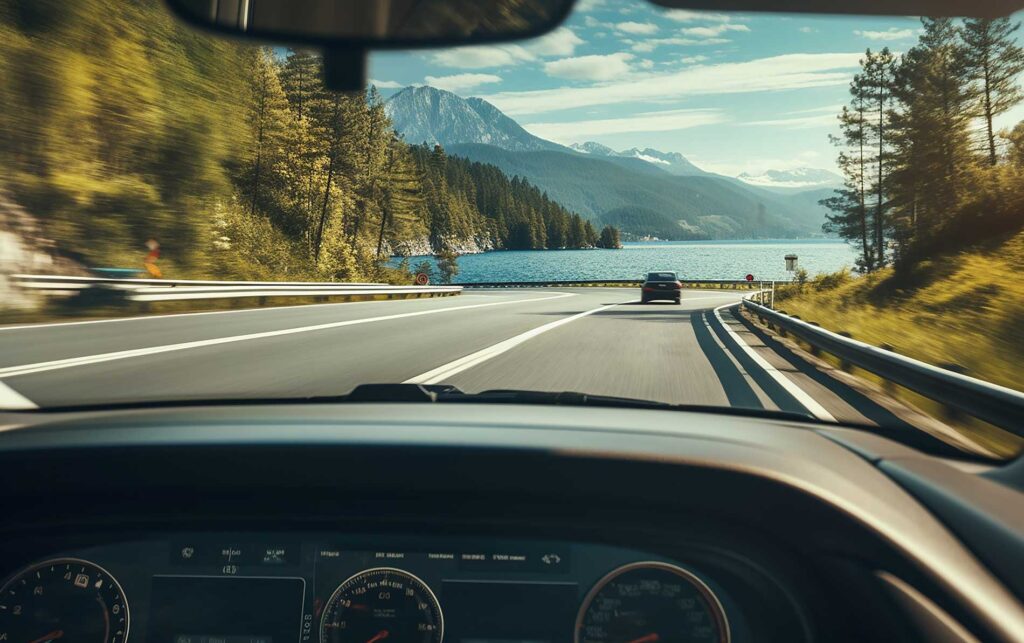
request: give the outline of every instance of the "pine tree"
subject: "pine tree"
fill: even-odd
[[[978,110],[985,124],[985,134],[989,164],[993,166],[997,164],[996,134],[993,127],[993,119],[1020,103],[1024,96],[1017,81],[1024,68],[1024,50],[1018,44],[1014,35],[1020,24],[1012,24],[1006,17],[994,19],[966,19],[962,31],[966,69],[969,78],[977,84]]]

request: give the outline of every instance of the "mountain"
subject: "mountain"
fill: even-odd
[[[589,141],[581,144],[579,143],[575,143],[569,146],[573,150],[581,153],[592,154],[598,156],[613,156],[618,154],[616,151],[609,147],[595,142]]]
[[[633,148],[618,153],[619,156],[635,158],[654,164],[675,175],[688,176],[707,176],[712,174],[699,168],[678,152],[663,152],[649,148],[641,149]]]
[[[595,223],[605,223],[607,216],[617,221],[634,236],[651,235],[674,239],[795,237],[819,234],[824,217],[821,207],[804,199],[794,199],[731,178],[703,172],[680,154],[636,148],[619,152],[593,142],[567,147],[534,136],[489,103],[479,98],[464,99],[450,92],[430,87],[407,87],[391,97],[384,106],[397,131],[411,144],[441,144],[449,154],[496,166],[509,176],[520,176],[546,193],[550,198]]]
[[[650,148],[633,148],[622,151],[616,151],[609,147],[593,141],[589,141],[582,143],[575,143],[569,146],[571,150],[596,156],[611,157],[634,158],[644,161],[672,174],[687,176],[694,176],[711,175],[695,165],[678,152],[664,152]]]
[[[516,151],[545,150],[554,149],[568,151],[565,147],[532,135],[488,102],[478,98],[464,99],[450,92],[427,86],[405,87],[385,102],[385,110],[395,128],[408,143],[449,146],[453,144],[478,143],[498,146],[504,149]]]
[[[803,236],[819,233],[823,217],[820,208],[779,195],[751,188],[718,176],[676,176],[657,170],[644,161],[627,158],[609,158],[552,150],[515,152],[488,145],[463,144],[447,146],[448,153],[496,166],[509,176],[521,176],[545,192],[551,199],[597,223],[602,222],[605,214],[616,209],[641,207],[657,213],[683,230],[673,238],[758,238]],[[637,230],[636,234],[651,234],[662,237],[658,230]]]
[[[753,175],[746,173],[741,174],[737,177],[745,183],[767,189],[790,192],[824,188],[833,188],[840,187],[844,179],[839,175],[828,170],[804,167],[790,170],[769,170],[761,174]]]

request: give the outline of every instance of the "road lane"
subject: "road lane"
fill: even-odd
[[[844,419],[859,420],[844,391],[807,382],[792,358],[772,352],[737,321],[725,306],[739,301],[742,292],[686,290],[682,306],[666,303],[639,305],[636,289],[605,288],[473,290],[461,297],[326,305],[145,318],[118,322],[0,329],[0,404],[24,397],[41,406],[179,399],[302,397],[340,395],[363,383],[416,381],[450,383],[470,392],[499,388],[585,392],[685,404],[803,410],[786,386],[792,384],[832,411],[843,407]],[[71,363],[25,368],[26,364],[70,359]],[[737,333],[761,358],[756,359],[736,342]],[[105,353],[131,351],[106,360]]]
[[[545,291],[486,293],[474,295],[477,307],[422,316],[400,318],[293,334],[271,336],[250,341],[219,344],[5,378],[5,384],[42,406],[90,403],[88,402],[237,397],[246,398],[343,394],[362,382],[398,382],[558,318],[567,317],[604,304],[635,300],[635,291],[581,289],[580,294]],[[388,301],[385,310],[399,315],[416,301]],[[292,312],[306,322],[301,308]],[[509,301],[508,305],[477,305]]]
[[[497,388],[521,388],[551,391],[572,391],[639,398],[679,404],[730,405],[730,400],[712,362],[720,363],[728,358],[714,344],[702,346],[692,320],[692,313],[739,300],[738,294],[698,291],[685,294],[682,305],[657,302],[645,305],[634,303],[599,312],[536,338],[475,368],[456,375],[446,382],[472,392]]]
[[[528,300],[552,295],[549,291],[506,291],[491,293],[472,293],[454,297],[326,304],[181,314],[46,325],[0,327],[0,368],[111,352],[263,332],[407,312],[438,310],[491,302]]]

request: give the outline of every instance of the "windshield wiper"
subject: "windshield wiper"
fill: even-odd
[[[349,402],[419,402],[521,404],[643,409],[656,410],[671,410],[745,416],[804,422],[821,423],[811,414],[753,408],[674,404],[633,398],[590,394],[570,391],[554,392],[530,390],[504,389],[487,390],[477,393],[467,393],[452,385],[392,384],[368,384],[357,386],[350,394],[330,400]]]

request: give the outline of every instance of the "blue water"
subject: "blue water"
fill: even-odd
[[[797,254],[798,264],[812,275],[854,266],[855,252],[844,242],[832,240],[760,240],[756,241],[670,241],[625,243],[621,250],[564,250],[498,251],[458,257],[460,273],[454,281],[467,283],[509,281],[615,279],[636,279],[653,270],[674,270],[684,279],[742,279],[750,273],[760,280],[785,280],[792,276],[785,269],[784,255]],[[415,257],[410,260],[413,266],[425,258]]]

